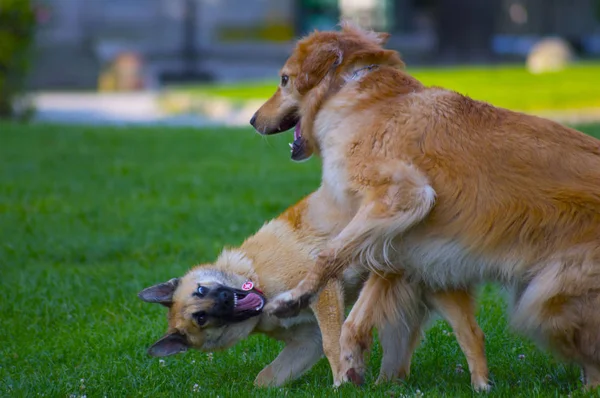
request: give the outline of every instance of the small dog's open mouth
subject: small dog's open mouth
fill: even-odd
[[[260,314],[265,304],[266,299],[259,294],[255,292],[243,292],[245,293],[239,292],[234,293],[234,302],[233,313],[235,316],[244,315],[256,315]]]
[[[301,132],[301,124],[300,119],[294,127],[294,142],[289,144],[291,149],[291,159],[295,161],[301,161],[306,159],[309,157],[306,150],[306,140],[302,137]]]

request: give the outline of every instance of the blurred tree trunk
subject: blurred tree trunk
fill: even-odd
[[[197,43],[196,39],[197,29],[197,7],[196,0],[186,0],[184,4],[185,8],[183,27],[182,58],[184,62],[184,73],[193,74],[196,68],[197,54]]]
[[[500,0],[439,0],[437,10],[439,49],[443,58],[458,61],[483,61],[492,57],[491,42],[494,33],[496,16],[500,9]]]

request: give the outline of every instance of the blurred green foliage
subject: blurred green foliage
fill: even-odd
[[[0,118],[11,118],[19,115],[20,111],[16,105],[24,89],[25,79],[30,63],[30,53],[35,31],[35,13],[30,0],[0,0]]]

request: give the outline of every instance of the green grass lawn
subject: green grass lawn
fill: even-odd
[[[531,75],[524,66],[506,65],[490,67],[431,68],[427,69],[409,68],[407,70],[426,85],[435,85],[458,91],[473,98],[490,102],[496,106],[525,111],[557,110],[591,108],[600,108],[600,63],[575,64],[562,72],[539,75]],[[234,101],[240,101],[269,98],[276,89],[277,81],[275,76],[272,81],[229,85],[208,85],[177,89],[176,91],[187,93],[193,96],[229,98]]]
[[[375,344],[365,387],[345,386],[336,392],[331,387],[332,379],[325,359],[299,380],[281,389],[256,389],[251,385],[256,374],[276,356],[281,344],[257,335],[227,351],[209,355],[193,351],[161,361],[146,356],[146,348],[161,336],[167,326],[164,307],[142,303],[135,295],[144,287],[182,274],[192,264],[213,260],[224,245],[236,245],[285,208],[318,186],[320,175],[317,160],[300,165],[289,161],[288,136],[262,139],[248,129],[230,130],[80,128],[0,124],[0,397],[21,397],[86,395],[90,397],[225,396],[414,396],[419,389],[426,396],[470,396],[467,364],[446,323],[438,320],[427,334],[414,359],[411,378],[404,384],[373,386],[382,352]],[[492,396],[565,396],[571,391],[580,396],[579,369],[561,364],[526,340],[509,333],[504,313],[505,304],[495,287],[483,289],[478,319],[486,335],[487,356],[495,385]],[[600,125],[584,127],[585,131],[600,137]]]

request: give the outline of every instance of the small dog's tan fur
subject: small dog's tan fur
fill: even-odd
[[[209,311],[216,304],[212,299],[193,295],[199,285],[211,288],[221,285],[238,288],[247,280],[251,280],[269,299],[290,289],[301,281],[314,266],[318,253],[326,244],[329,238],[339,232],[353,215],[343,209],[337,210],[330,190],[323,187],[268,223],[236,249],[225,250],[215,263],[196,266],[181,278],[147,288],[139,294],[144,301],[161,303],[169,307],[167,334],[150,349],[152,355],[168,355],[184,351],[189,347],[209,351],[227,348],[253,333],[263,333],[285,342],[286,346],[276,359],[257,376],[255,384],[277,386],[297,377],[312,366],[324,353],[329,361],[336,386],[352,377],[340,363],[340,338],[344,314],[344,303],[354,302],[366,275],[362,267],[350,267],[340,280],[331,280],[324,288],[318,299],[297,316],[284,320],[265,313],[241,322],[218,326],[217,319],[209,319],[205,325],[199,326],[192,315],[200,311]],[[473,307],[465,310],[464,301],[472,302],[472,295],[468,290],[434,293],[415,283],[410,284],[400,277],[397,281],[385,279],[385,294],[402,297],[407,306],[403,308],[390,308],[391,313],[377,312],[379,318],[373,321],[380,328],[383,356],[379,382],[409,376],[412,353],[418,342],[431,310],[436,310],[452,324],[460,344],[468,359],[474,387],[479,390],[488,390],[488,373],[484,350],[483,335],[475,320]],[[364,358],[357,358],[357,369],[362,370]]]
[[[282,70],[287,82],[257,113],[253,123],[258,131],[266,134],[279,132],[277,124],[294,113],[299,119],[306,152],[320,154],[323,162],[323,185],[333,190],[338,206],[351,209],[355,216],[320,254],[317,264],[297,287],[271,302],[267,309],[282,316],[292,314],[357,258],[373,273],[414,277],[439,290],[466,287],[485,281],[497,281],[514,289],[513,324],[568,360],[582,365],[588,386],[600,385],[600,154],[600,142],[580,132],[545,119],[499,108],[441,88],[425,86],[405,72],[397,53],[382,48],[386,37],[345,23],[340,32],[316,32],[301,40]],[[345,328],[342,348],[357,349],[378,312],[403,304],[390,295],[375,301],[371,296],[381,295],[381,280],[366,285]]]

